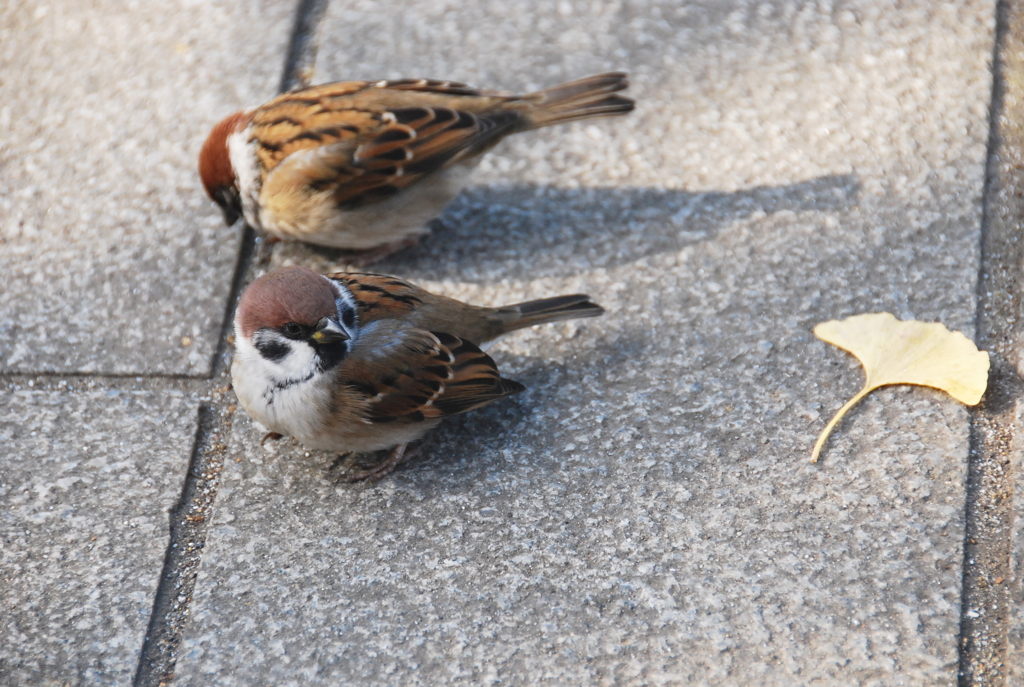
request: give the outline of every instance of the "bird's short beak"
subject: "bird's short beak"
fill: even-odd
[[[232,208],[228,206],[221,206],[224,220],[227,226],[230,227],[234,225],[236,221],[240,218],[240,214]]]
[[[328,318],[323,318],[318,324],[314,333],[311,337],[316,344],[326,344],[348,340],[350,337],[338,323],[332,319]]]
[[[213,193],[213,198],[219,206],[222,212],[225,223],[230,227],[242,216],[242,206],[239,193],[235,187],[224,187]]]

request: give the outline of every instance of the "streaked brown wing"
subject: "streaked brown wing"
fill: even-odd
[[[518,111],[494,108],[507,98],[482,92],[459,83],[407,79],[398,81],[342,82],[314,87],[282,95],[255,111],[251,129],[264,170],[274,170],[293,154],[305,151],[317,151],[289,161],[272,183],[279,185],[307,185],[320,190],[332,189],[338,207],[352,208],[384,199],[424,176],[453,162],[487,149],[518,123],[522,116]]]
[[[342,102],[368,87],[368,82],[354,81],[333,83],[284,94],[256,109],[252,115],[252,138],[258,142],[257,153],[265,170],[271,170],[289,155],[304,150],[309,150],[345,141],[356,143],[366,132],[379,126],[379,118],[373,112],[356,110],[349,107],[330,107],[331,101]]]
[[[407,313],[422,303],[420,296],[422,290],[417,287],[394,277],[367,273],[337,273],[325,275],[331,279],[337,281],[350,290],[356,300],[359,322],[365,324],[381,318],[399,316]]]
[[[410,328],[402,331],[385,346],[378,347],[354,364],[346,365],[343,382],[370,399],[366,419],[370,423],[411,423],[465,412],[524,389],[519,383],[501,378],[493,360],[473,344],[447,334]]]
[[[525,386],[517,382],[501,377],[493,360],[474,344],[449,334],[433,332],[454,357],[452,365],[453,379],[447,383],[445,390],[434,403],[434,407],[439,408],[443,415],[451,415],[465,412],[480,407],[498,399],[525,390]]]
[[[473,96],[492,95],[492,93],[459,82],[418,78],[404,78],[393,80],[387,80],[372,82],[373,87],[385,90],[396,90],[426,92],[460,96]]]
[[[522,115],[515,111],[498,111],[479,115],[446,107],[405,107],[389,110],[384,114],[382,127],[355,149],[352,165],[366,171],[357,181],[338,187],[335,197],[339,206],[355,206],[387,196],[413,183],[421,177],[460,159],[481,152],[514,127]]]

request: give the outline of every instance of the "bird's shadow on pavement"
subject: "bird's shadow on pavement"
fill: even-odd
[[[448,207],[431,234],[418,245],[371,266],[368,271],[391,274],[414,281],[449,279],[465,283],[485,284],[500,280],[571,277],[590,269],[610,269],[714,239],[721,231],[737,221],[784,212],[841,212],[856,205],[862,187],[856,175],[827,175],[785,186],[762,186],[734,192],[688,192],[626,187],[567,189],[538,185],[515,185],[504,187],[472,187]],[[550,434],[554,399],[553,378],[614,368],[616,355],[642,355],[647,344],[646,333],[638,330],[625,335],[608,348],[563,366],[543,358],[505,357],[503,373],[527,385],[526,393],[447,420],[419,442],[419,456],[385,478],[419,483],[418,490],[452,489],[451,473],[462,473],[455,483],[470,484],[494,472],[516,467],[500,456],[504,447],[530,448],[531,456],[519,456],[529,464],[548,461],[551,453],[543,438]],[[303,264],[323,272],[345,268],[345,252],[286,242],[274,250],[274,262]],[[506,366],[521,371],[509,375]]]
[[[542,475],[554,470],[560,451],[552,437],[562,415],[577,404],[560,397],[559,390],[565,386],[578,384],[584,377],[601,376],[607,369],[615,369],[618,360],[641,353],[647,346],[646,332],[639,326],[616,337],[614,342],[598,342],[591,357],[560,363],[541,356],[498,354],[498,363],[503,375],[526,385],[525,392],[495,402],[471,412],[447,418],[417,443],[417,456],[383,479],[395,479],[424,496],[434,493],[450,493],[453,488],[473,489],[473,485],[507,471],[538,470]],[[367,464],[386,458],[386,452],[378,452],[376,456],[364,456]],[[342,475],[326,470],[327,479],[343,483]],[[331,464],[324,462],[325,470]]]
[[[714,239],[722,229],[741,219],[787,211],[837,212],[855,205],[862,187],[856,174],[824,176],[784,186],[763,186],[732,192],[691,192],[631,187],[565,189],[541,185],[523,185],[471,187],[451,204],[419,245],[395,254],[365,270],[416,280],[445,279],[482,284],[503,279],[570,277],[587,270],[616,268],[653,255],[678,251],[687,246]],[[275,249],[275,262],[304,264],[322,271],[344,269],[345,252],[287,242]]]
[[[521,445],[523,441],[515,441],[518,431],[531,434],[546,433],[552,418],[536,416],[539,409],[552,410],[549,397],[552,384],[568,373],[580,373],[541,358],[518,356],[505,356],[502,362],[518,368],[519,372],[502,376],[512,377],[528,387],[525,393],[502,399],[471,412],[445,418],[440,424],[411,446],[412,458],[399,466],[382,480],[408,481],[403,488],[412,488],[424,495],[441,491],[448,493],[454,484],[470,485],[492,473],[516,467],[501,458],[502,449],[514,443]],[[345,470],[339,468],[340,461],[323,451],[317,460],[321,465],[325,479],[345,487],[356,487],[347,483]],[[386,459],[390,451],[385,450],[359,455],[355,464],[359,470],[370,467]],[[523,456],[517,464],[533,463],[532,456]],[[285,450],[304,451],[296,443]],[[376,482],[372,480],[362,483],[371,488]],[[546,451],[547,447],[538,446],[536,453]]]

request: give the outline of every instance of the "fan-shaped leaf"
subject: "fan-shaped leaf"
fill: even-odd
[[[916,321],[900,321],[888,313],[872,313],[824,322],[814,328],[815,335],[822,340],[844,349],[856,356],[864,367],[866,378],[865,387],[840,409],[823,431],[814,448],[811,462],[816,462],[831,431],[849,409],[874,389],[888,385],[909,384],[933,387],[945,391],[964,404],[974,405],[980,401],[986,389],[990,362],[988,353],[980,350],[962,333],[950,331],[940,323],[927,323]]]

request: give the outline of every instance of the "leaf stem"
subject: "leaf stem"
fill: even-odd
[[[846,413],[859,401],[877,387],[866,384],[863,389],[859,392],[840,408],[826,426],[820,435],[814,447],[812,454],[811,462],[814,463],[818,461],[821,452],[831,432]]]

